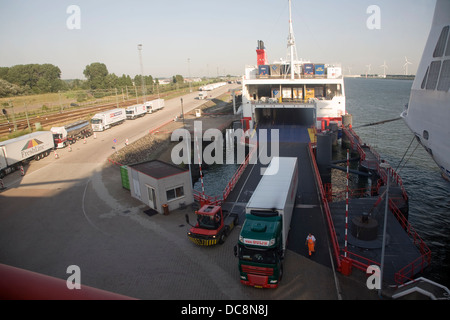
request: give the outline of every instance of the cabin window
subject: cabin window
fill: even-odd
[[[450,32],[449,32],[447,41],[447,45],[445,53],[445,56],[450,56]]]
[[[445,45],[447,41],[448,32],[449,30],[449,26],[447,26],[442,29],[442,30],[438,41],[436,45],[435,49],[433,53],[433,57],[442,57],[443,53],[444,53]]]
[[[432,61],[430,65],[429,73],[426,85],[426,89],[429,90],[433,90],[437,87],[436,86],[438,80],[441,63],[441,61]]]
[[[424,89],[425,87],[428,74],[429,66],[427,69],[421,85],[421,88]]]
[[[437,88],[437,90],[447,92],[450,88],[450,60],[444,60],[442,64],[442,69],[441,69],[439,82]]]
[[[182,186],[179,187],[167,190],[166,193],[167,201],[175,200],[176,199],[180,198],[184,196],[184,190]]]

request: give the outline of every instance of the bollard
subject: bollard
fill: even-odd
[[[83,142],[83,144],[86,144],[86,137],[84,137]]]
[[[69,143],[68,150],[70,153],[72,150],[71,145]]]
[[[57,159],[59,158],[59,156],[56,151],[55,149],[54,152],[54,158]]]
[[[25,172],[24,174],[24,170],[23,166],[20,166],[21,175],[24,176]]]

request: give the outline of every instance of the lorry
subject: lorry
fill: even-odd
[[[91,119],[92,131],[104,131],[112,126],[117,125],[123,123],[126,119],[126,114],[125,109],[121,108],[114,109],[95,114]]]
[[[204,91],[200,91],[199,94],[198,98],[201,100],[207,99],[208,93]]]
[[[234,248],[234,253],[239,259],[238,267],[240,274],[240,280],[242,284],[261,288],[277,288],[283,274],[283,263],[291,220],[295,203],[298,184],[298,169],[297,158],[289,157],[273,157],[269,166],[265,172],[246,206],[246,217],[239,236],[238,243]]]
[[[144,104],[134,104],[136,105],[128,106],[126,109],[126,118],[129,119],[135,119],[139,117],[145,116],[147,112],[147,106]]]
[[[81,120],[61,127],[52,127],[50,130],[53,135],[55,148],[63,148],[70,144],[71,145],[75,143],[78,139],[82,139],[88,137],[92,135],[92,130],[88,120]]]
[[[17,169],[28,161],[33,160],[39,160],[49,155],[54,146],[54,141],[52,131],[39,131],[12,139],[0,142],[0,178],[1,178]]]
[[[238,224],[238,214],[226,212],[225,215],[221,206],[210,204],[204,204],[199,210],[195,211],[197,222],[195,226],[193,224],[187,234],[188,238],[195,244],[203,246],[209,246],[219,244],[223,244],[226,238],[234,227]],[[190,225],[188,216],[186,213],[186,222]]]
[[[156,99],[151,101],[145,102],[146,108],[147,106],[147,111],[148,113],[152,113],[164,108],[165,104],[165,100],[163,99]]]

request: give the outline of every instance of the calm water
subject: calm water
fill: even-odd
[[[386,159],[392,167],[397,168],[409,196],[409,221],[432,251],[432,264],[426,269],[425,276],[450,288],[450,183],[445,181],[441,176],[437,166],[427,153],[414,140],[408,150],[410,144],[413,138],[413,134],[402,120],[374,126],[359,128],[357,126],[389,119],[397,118],[403,110],[404,106],[408,102],[412,81],[401,80],[346,78],[345,85],[347,104],[347,112],[353,115],[353,126],[362,140],[376,149],[382,158]],[[204,174],[205,193],[212,196],[221,194],[226,184],[238,167],[233,165],[211,166]],[[197,182],[195,186],[195,190],[201,190],[201,183]],[[404,160],[400,162],[405,154]]]

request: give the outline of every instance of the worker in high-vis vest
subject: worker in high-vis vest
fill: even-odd
[[[311,256],[314,251],[315,253],[315,246],[316,238],[310,232],[306,239],[306,245],[308,246],[309,256]]]

